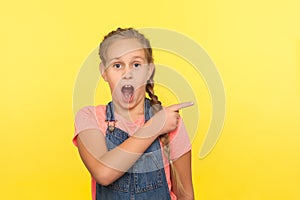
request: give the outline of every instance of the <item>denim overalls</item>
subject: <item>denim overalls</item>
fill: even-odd
[[[156,139],[136,162],[124,175],[108,186],[103,186],[97,183],[96,186],[96,200],[170,200],[170,194],[166,178],[160,144],[159,139]],[[123,142],[130,136],[122,130],[115,127],[108,127],[106,131],[106,142],[109,151]],[[106,105],[106,120],[111,122],[115,121],[112,101]],[[149,120],[152,116],[152,111],[149,99],[145,99],[145,110],[144,108],[145,121]]]

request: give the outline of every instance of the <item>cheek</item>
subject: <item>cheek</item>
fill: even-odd
[[[117,84],[117,80],[116,82],[115,78],[109,77],[107,80],[107,82],[112,92],[113,92],[113,91],[115,88]]]
[[[110,87],[114,88],[118,83],[119,82],[121,78],[119,74],[117,73],[108,73],[107,76],[107,82],[109,83]]]
[[[136,74],[135,78],[140,82],[142,83],[147,82],[148,78],[148,71],[144,70],[140,71]]]
[[[138,76],[140,77],[136,78],[135,83],[136,81],[136,86],[140,87],[144,87],[146,85],[147,81],[146,77],[144,76]]]

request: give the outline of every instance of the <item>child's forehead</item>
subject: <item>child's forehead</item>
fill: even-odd
[[[109,45],[109,46],[106,53],[107,59],[108,60],[119,58],[126,56],[138,56],[144,57],[145,55],[144,48],[142,44],[136,39],[118,39],[114,41]]]

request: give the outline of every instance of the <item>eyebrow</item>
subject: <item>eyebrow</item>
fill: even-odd
[[[117,57],[113,58],[107,61],[109,62],[106,63],[110,63],[114,60],[116,60],[120,59],[120,57]]]
[[[113,62],[115,60],[117,60],[121,58],[121,55],[120,57],[116,57],[109,60],[108,60],[107,64],[108,62],[109,64]],[[138,59],[136,58],[141,59],[144,61],[146,60],[146,59],[140,56],[134,56],[133,59]]]
[[[134,56],[133,59],[139,58],[140,59],[145,60],[143,57],[139,56]]]

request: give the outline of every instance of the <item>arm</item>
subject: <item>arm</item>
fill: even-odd
[[[87,130],[80,133],[77,139],[78,150],[82,160],[89,171],[94,178],[97,182],[103,185],[108,185],[123,175],[136,161],[141,155],[152,143],[156,138],[157,134],[151,136],[147,133],[152,133],[149,129],[151,127],[146,127],[137,131],[134,137],[129,138],[117,147],[109,151],[107,149],[104,135],[98,130]],[[143,138],[138,136],[143,135]],[[148,135],[150,137],[144,137]]]
[[[179,115],[174,108],[170,109],[167,108],[157,113],[141,128],[131,137],[130,137],[117,147],[108,152],[104,135],[100,130],[93,129],[85,130],[80,132],[77,138],[77,142],[78,150],[82,160],[86,167],[97,182],[103,185],[108,185],[116,180],[124,174],[138,159],[142,154],[153,142],[159,135],[173,130],[177,127],[177,123]]]
[[[176,195],[178,200],[193,200],[194,198],[191,170],[191,150],[183,155],[175,161],[173,163],[172,168],[173,166],[176,172],[176,177],[180,180],[183,187],[183,191],[178,188],[176,182],[174,174],[172,173],[171,177],[172,185],[172,190],[175,194]]]

